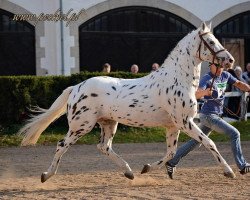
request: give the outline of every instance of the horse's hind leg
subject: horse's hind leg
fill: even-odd
[[[41,182],[45,182],[47,180],[56,173],[59,165],[60,160],[63,154],[67,151],[69,147],[75,143],[79,138],[85,134],[91,130],[89,130],[80,129],[76,131],[69,130],[67,134],[64,139],[60,140],[57,145],[56,153],[55,154],[52,162],[50,166],[47,171],[48,172],[43,172],[41,176]]]
[[[110,120],[101,120],[97,122],[100,124],[101,128],[101,135],[99,143],[97,146],[97,147],[100,151],[106,155],[115,163],[120,167],[124,169],[125,171],[124,175],[128,178],[130,179],[134,179],[134,176],[129,164],[113,151],[112,146],[112,141],[114,136],[116,132],[118,123],[116,121]]]
[[[169,127],[166,133],[167,152],[166,155],[160,160],[155,162],[151,164],[148,164],[144,165],[144,167],[141,172],[142,174],[145,173],[146,173],[155,169],[159,169],[160,168],[169,160],[173,158],[176,152],[177,144],[180,131],[175,126]]]

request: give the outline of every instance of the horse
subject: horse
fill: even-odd
[[[34,145],[43,131],[55,120],[65,113],[67,114],[69,129],[65,137],[57,143],[56,153],[50,166],[47,171],[42,173],[40,182],[44,182],[56,173],[61,158],[68,148],[75,143],[78,139],[91,131],[97,122],[100,126],[101,130],[100,140],[96,147],[122,169],[125,170],[124,176],[133,181],[134,176],[129,164],[112,149],[112,141],[115,135],[118,123],[136,127],[166,127],[166,134],[167,152],[163,158],[151,164],[145,164],[141,172],[142,174],[162,167],[169,160],[173,157],[176,151],[178,138],[181,131],[203,144],[213,155],[218,163],[223,168],[225,177],[235,178],[234,172],[221,155],[217,149],[213,141],[206,136],[193,121],[194,118],[197,113],[197,102],[195,95],[199,83],[201,66],[202,61],[223,65],[224,67],[233,65],[234,59],[232,56],[220,43],[210,31],[211,25],[207,25],[203,22],[200,27],[186,35],[176,46],[167,57],[159,69],[143,77],[134,79],[125,79],[113,78],[105,76],[93,77],[73,86],[66,88],[49,109],[42,109],[40,114],[32,118],[24,127],[20,129],[19,133],[24,135],[21,146]]]

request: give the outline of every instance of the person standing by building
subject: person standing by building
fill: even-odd
[[[243,79],[245,79],[245,80],[250,86],[250,62],[248,62],[246,66],[245,71],[242,75]]]
[[[134,64],[131,66],[130,72],[131,70],[131,73],[135,74],[138,73],[139,69],[138,65]]]
[[[109,73],[110,73],[111,69],[111,65],[109,63],[105,63],[103,66],[102,72]]]
[[[248,62],[246,66],[245,71],[242,75],[243,78],[247,83],[248,84],[250,85],[250,62]],[[250,102],[249,98],[250,100],[249,95],[247,101],[248,101],[248,105],[247,112],[250,112]]]
[[[151,72],[154,71],[158,70],[159,68],[159,64],[157,63],[153,63],[152,66]]]
[[[243,82],[246,82],[244,78],[243,77],[242,68],[240,66],[236,66],[234,69],[234,71],[238,79],[239,80]]]

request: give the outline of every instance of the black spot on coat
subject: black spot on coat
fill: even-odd
[[[97,97],[99,95],[95,93],[91,93],[92,98],[93,97]]]
[[[72,108],[73,109],[72,114],[73,116],[75,112],[77,107],[77,103],[75,103]]]
[[[185,102],[184,100],[182,104],[183,108],[185,107]]]
[[[65,145],[65,140],[63,139],[59,141],[59,146],[64,147]]]
[[[192,130],[192,125],[189,121],[189,129]]]
[[[135,85],[132,86],[128,89],[132,89],[137,86]]]

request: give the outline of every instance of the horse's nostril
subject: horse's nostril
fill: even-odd
[[[229,59],[229,62],[232,63],[233,63],[233,59]]]

